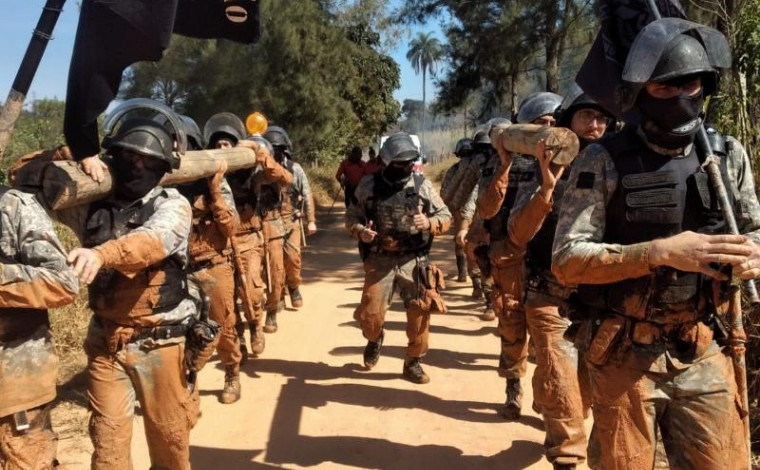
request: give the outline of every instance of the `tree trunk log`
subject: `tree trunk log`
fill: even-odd
[[[579,141],[577,135],[569,129],[563,128],[541,126],[532,124],[516,124],[514,125],[498,126],[492,131],[491,139],[494,146],[500,145],[509,152],[534,156],[537,143],[541,140],[545,141],[546,149],[554,152],[552,163],[564,166],[569,165],[579,153]]]

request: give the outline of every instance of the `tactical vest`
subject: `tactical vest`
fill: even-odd
[[[299,196],[295,191],[295,180],[294,165],[291,160],[288,159],[281,165],[294,176],[294,180],[293,184],[282,187],[280,197],[280,210],[283,218],[287,218],[293,214],[295,210],[301,210],[297,205]]]
[[[262,230],[262,224],[260,215],[257,209],[259,207],[257,194],[251,189],[244,188],[244,178],[235,178],[231,176],[228,180],[239,217],[239,222],[235,235],[246,235],[252,232],[257,232]],[[250,171],[247,175],[250,176]]]
[[[192,208],[192,228],[188,244],[188,248],[191,265],[209,262],[217,263],[224,262],[231,253],[228,238],[222,234],[215,220],[209,204],[210,196],[207,191],[189,198]]]
[[[133,277],[128,277],[113,269],[101,269],[94,281],[89,287],[89,306],[98,315],[123,326],[153,326],[140,324],[138,318],[150,315],[157,311],[167,311],[179,304],[186,297],[187,287],[187,278],[180,259],[173,255],[157,264],[143,269]],[[143,205],[135,205],[122,209],[107,201],[97,201],[90,206],[82,245],[87,248],[93,248],[111,240],[116,239],[142,226],[153,214],[156,200],[168,197],[163,191]]]
[[[541,227],[532,240],[528,243],[526,256],[528,260],[528,264],[534,269],[534,272],[547,273],[551,271],[551,257],[554,238],[559,216],[561,200],[567,187],[570,172],[568,167],[565,171],[555,187],[553,194],[554,205],[551,211],[545,218]]]
[[[484,222],[484,226],[490,235],[491,242],[495,242],[502,241],[508,238],[508,219],[515,202],[520,186],[524,185],[528,185],[536,179],[535,161],[519,155],[515,155],[513,159],[512,165],[509,172],[507,191],[500,209],[494,217]],[[489,175],[492,181],[493,175]]]
[[[724,223],[714,192],[709,186],[707,174],[701,170],[699,158],[694,148],[686,157],[673,158],[653,152],[631,129],[604,143],[618,171],[618,187],[607,205],[604,242],[628,245],[668,237],[686,231],[711,234],[725,232]],[[689,273],[661,266],[650,275],[606,285],[581,285],[578,290],[580,299],[590,305],[612,310],[627,316],[659,323],[668,323],[668,314],[689,311],[696,312],[702,301],[712,302],[712,281],[696,273]],[[721,172],[726,176],[725,157],[721,162]],[[579,183],[584,178],[580,174]]]
[[[425,177],[416,173],[412,175],[414,186],[408,186],[401,189],[392,186],[387,183],[380,172],[373,175],[374,180],[373,193],[368,202],[368,216],[374,223],[374,229],[378,234],[375,241],[378,252],[405,253],[425,252],[429,251],[433,235],[415,230],[413,219],[419,207],[422,207],[422,213],[427,214],[430,208],[430,203],[419,196],[419,192]]]

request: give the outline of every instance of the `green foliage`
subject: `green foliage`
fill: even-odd
[[[262,4],[263,37],[256,45],[246,46],[226,41],[203,41],[175,38],[161,63],[137,65],[123,91],[125,97],[148,96],[165,102],[194,118],[202,126],[206,119],[217,112],[230,111],[244,118],[253,111],[263,112],[271,123],[285,127],[293,140],[297,159],[311,162],[339,159],[345,149],[357,143],[366,144],[396,121],[400,110],[392,95],[399,84],[399,68],[392,59],[378,51],[380,38],[367,22],[355,20],[361,16],[355,11],[350,21],[336,15],[334,2],[317,2],[309,0],[295,0],[288,2],[266,2]]]

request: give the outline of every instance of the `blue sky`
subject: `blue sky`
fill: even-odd
[[[55,98],[65,99],[68,70],[77,24],[79,11],[76,0],[68,0],[53,33],[54,39],[48,43],[46,51],[26,99]],[[4,100],[11,86],[32,34],[46,0],[0,0],[0,7],[4,14],[0,16],[0,29],[5,46],[0,48],[0,86],[0,100]],[[391,55],[401,66],[401,87],[394,95],[401,103],[405,98],[422,99],[422,81],[420,76],[416,76],[405,56],[408,46],[409,38],[402,38]],[[439,39],[444,40],[437,25],[432,24],[417,28],[412,32],[433,30],[437,32]],[[434,95],[432,80],[428,79],[428,100],[432,99]]]

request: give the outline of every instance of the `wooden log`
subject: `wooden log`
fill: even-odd
[[[97,183],[84,172],[79,163],[71,161],[47,163],[43,170],[42,181],[42,197],[51,209],[60,210],[92,202],[107,197],[111,193],[113,185],[110,170],[104,172],[103,182]],[[166,174],[159,184],[163,186],[170,186],[182,184],[213,176],[218,171],[220,159],[226,160],[228,166],[227,173],[247,168],[253,168],[256,164],[256,157],[253,150],[241,147],[225,149],[194,151],[189,151],[182,157],[180,168]]]
[[[569,165],[579,153],[580,144],[577,136],[572,130],[565,128],[540,126],[532,124],[497,125],[491,133],[491,139],[494,146],[500,145],[505,149],[510,152],[533,156],[538,142],[543,139],[547,149],[554,152],[552,163],[563,166]]]

